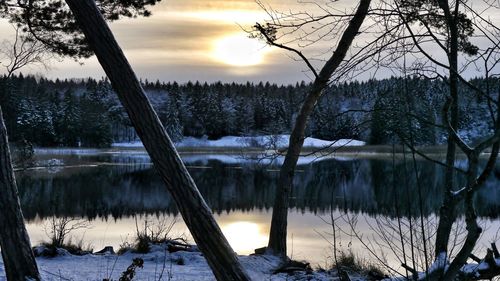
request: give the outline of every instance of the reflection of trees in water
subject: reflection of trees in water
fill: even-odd
[[[143,160],[124,157],[118,161],[120,166],[103,166],[96,168],[73,171],[70,176],[21,172],[18,177],[24,214],[27,219],[57,215],[118,218],[138,213],[177,213],[175,205],[168,193],[150,165]],[[291,208],[304,212],[322,213],[329,210],[332,200],[334,208],[359,213],[377,214],[395,216],[395,200],[404,216],[412,209],[415,216],[418,209],[418,190],[412,163],[397,162],[393,173],[392,161],[373,160],[339,161],[327,160],[300,167],[292,193]],[[189,170],[206,200],[216,213],[229,212],[236,210],[250,211],[255,209],[266,210],[272,206],[278,172],[266,168],[258,169],[226,164],[214,160],[207,163],[189,162],[190,166],[210,166],[206,168],[193,168]],[[424,214],[437,212],[442,200],[442,187],[443,169],[427,162],[418,162],[419,185],[424,199]],[[498,217],[500,209],[500,192],[495,188],[498,183],[498,178],[492,177],[477,197],[478,213],[483,216]]]
[[[393,168],[392,161],[371,160],[370,164],[371,168],[372,184],[376,202],[379,202],[378,208],[381,213],[388,214],[396,214],[396,207],[398,207],[403,215],[419,216],[420,212],[419,197],[419,191],[424,199],[422,206],[424,214],[431,214],[437,210],[442,201],[443,187],[442,179],[444,175],[444,169],[428,162],[417,162],[416,173],[413,161],[396,161]]]

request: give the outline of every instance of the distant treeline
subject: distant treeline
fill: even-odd
[[[133,141],[137,138],[128,118],[107,80],[52,80],[21,75],[9,78],[0,77],[0,102],[11,141],[18,142],[26,140],[38,146],[74,146],[105,147],[114,142]],[[329,87],[314,112],[307,132],[308,136],[329,140],[348,138],[360,139],[373,144],[389,144],[394,142],[411,141],[417,144],[434,144],[443,142],[445,133],[441,125],[441,114],[448,85],[438,81],[413,78],[391,78],[389,79],[346,83]],[[178,140],[185,136],[216,138],[229,135],[289,134],[297,113],[310,85],[304,82],[293,85],[280,86],[268,83],[254,83],[238,84],[189,82],[184,84],[143,81],[143,85],[161,120],[174,140]],[[462,91],[460,135],[470,142],[490,132],[490,116],[486,97],[476,95],[474,91]],[[470,80],[477,87],[486,88],[485,79]],[[498,89],[498,79],[490,80],[490,88]]]

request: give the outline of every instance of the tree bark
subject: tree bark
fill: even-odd
[[[360,0],[360,3],[355,14],[343,34],[335,51],[325,64],[316,78],[304,102],[301,107],[300,112],[296,119],[295,124],[289,139],[289,147],[283,164],[281,167],[276,196],[273,208],[273,212],[268,247],[268,251],[273,254],[285,257],[287,249],[286,243],[287,233],[287,219],[290,193],[293,185],[293,181],[295,170],[303,145],[305,137],[305,130],[310,116],[317,102],[322,95],[329,82],[330,77],[344,59],[368,12],[371,0]]]
[[[223,235],[212,214],[210,209],[203,199],[164,128],[160,122],[141,85],[109,28],[93,0],[66,0],[89,44],[107,75],[121,102],[126,110],[156,169],[174,199],[185,222],[199,248],[205,257],[217,280],[249,280],[235,253]]]
[[[477,180],[476,176],[478,167],[479,157],[479,153],[473,152],[468,157],[469,166],[467,172],[467,187],[470,188],[465,196],[465,217],[467,233],[465,241],[457,255],[446,270],[446,271],[440,281],[452,281],[456,279],[460,270],[467,261],[479,238],[482,230],[477,223],[477,217],[474,206],[473,198],[476,190],[472,188],[476,184]]]
[[[447,146],[446,163],[447,167],[445,173],[445,194],[443,204],[440,209],[438,226],[436,234],[435,253],[436,259],[442,253],[448,253],[448,248],[449,240],[453,224],[457,218],[456,211],[456,207],[457,203],[453,195],[455,171],[454,168],[456,156],[456,144],[453,138],[453,132],[449,132],[447,139]],[[448,54],[448,59],[450,67],[450,76],[449,81],[451,102],[450,113],[450,124],[453,130],[457,132],[459,119],[458,102],[458,40],[458,28],[455,23],[455,18],[451,14],[447,1],[441,1],[440,5],[446,16],[450,39],[450,50]]]
[[[7,131],[4,122],[1,107],[0,110],[0,207],[0,246],[7,279],[10,281],[40,280],[40,277],[32,249],[27,231],[25,227],[24,220],[21,209],[15,177],[11,161],[11,157],[8,142]]]

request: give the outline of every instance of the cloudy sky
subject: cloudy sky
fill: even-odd
[[[153,80],[186,82],[190,80],[239,82],[254,81],[269,81],[279,83],[293,83],[309,78],[302,72],[304,68],[302,64],[292,60],[286,52],[273,49],[254,39],[248,38],[242,27],[249,27],[256,22],[265,19],[266,15],[253,0],[224,1],[186,0],[161,1],[151,9],[153,14],[150,18],[125,19],[111,24],[113,32],[139,77]],[[38,69],[29,69],[33,73],[40,73],[49,78],[63,78],[102,77],[103,73],[95,58],[84,61],[84,66],[70,60],[52,63],[50,70]],[[287,10],[294,7],[294,1],[273,0],[267,2],[274,8]],[[10,38],[12,28],[3,21],[0,26],[0,41]]]
[[[151,8],[153,15],[147,18],[125,19],[110,24],[113,32],[139,77],[150,80],[187,82],[188,81],[221,81],[225,82],[268,81],[280,84],[295,83],[299,81],[310,81],[310,76],[305,72],[306,68],[302,62],[294,60],[288,52],[267,46],[255,39],[250,39],[241,28],[249,28],[256,22],[261,22],[268,18],[267,14],[260,8],[254,0],[165,0]],[[91,76],[100,79],[104,74],[94,57],[81,64],[70,60],[66,60],[53,62],[49,70],[33,68],[23,71],[42,75],[51,78],[85,78]],[[330,5],[329,10],[336,10],[342,12],[353,9],[354,1],[339,1],[319,0],[315,3],[325,3],[317,6],[294,0],[265,0],[265,4],[278,11],[306,12],[319,14],[326,3]],[[336,41],[324,41],[319,44],[306,47],[306,54],[329,54]],[[12,39],[13,29],[7,22],[0,20],[0,41]],[[486,15],[495,22],[500,22],[498,13]],[[357,38],[362,41],[367,31]],[[390,71],[386,71],[385,76],[391,75]],[[363,74],[365,79],[371,74]],[[335,38],[336,32],[330,32]],[[468,76],[477,76],[473,72]]]

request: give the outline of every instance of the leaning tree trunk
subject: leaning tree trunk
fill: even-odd
[[[268,247],[268,251],[276,255],[286,256],[287,220],[290,193],[293,185],[293,181],[295,170],[305,138],[305,130],[310,116],[317,102],[323,93],[328,84],[330,77],[344,59],[368,12],[371,0],[360,0],[360,3],[355,14],[343,34],[336,49],[330,58],[325,64],[316,78],[304,102],[296,119],[295,124],[289,139],[289,147],[283,164],[281,167],[276,196],[273,208],[273,212]]]
[[[7,131],[4,122],[2,112],[0,107],[0,211],[0,243],[3,261],[7,279],[10,281],[41,280],[39,274],[35,259],[32,250],[28,234],[24,224],[24,220],[21,209],[19,200],[17,187],[14,174],[8,142]]]
[[[126,110],[156,169],[174,199],[185,222],[199,248],[205,257],[217,280],[250,280],[232,249],[222,233],[213,216],[210,209],[203,199],[164,128],[160,122],[141,85],[104,19],[97,8],[94,0],[66,0],[79,25],[84,33],[89,44],[107,75],[121,102]]]

